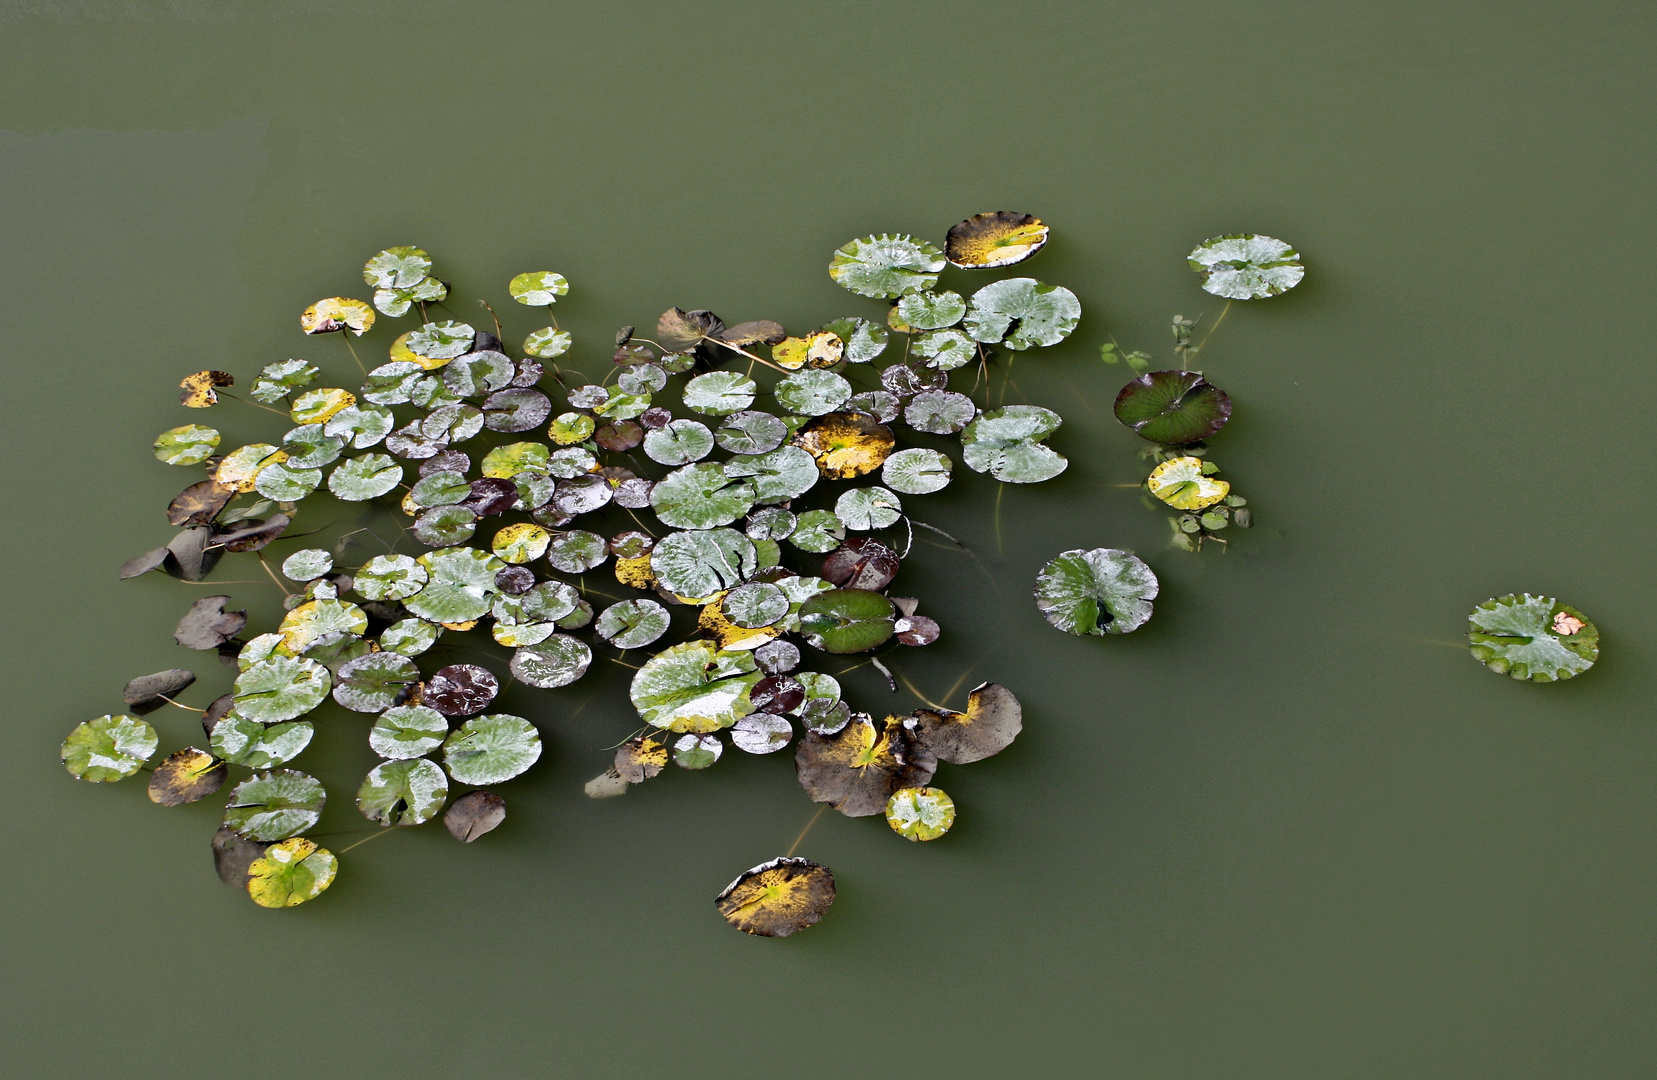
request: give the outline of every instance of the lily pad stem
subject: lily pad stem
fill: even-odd
[[[290,592],[272,570],[261,552],[256,552],[256,556],[260,564],[272,581],[287,596],[291,597],[295,594]]]
[[[909,692],[923,703],[935,710],[946,712],[952,711],[928,698],[905,676],[899,674],[898,678]]]
[[[487,301],[480,298],[477,302],[488,311],[490,315],[495,328],[495,334],[496,338],[504,343],[504,334],[501,325],[493,308]]]
[[[812,828],[828,808],[829,804],[825,803],[818,810],[802,830],[786,853],[785,857],[792,857]]]
[[[288,412],[242,398],[221,389],[218,392],[219,396],[245,404],[286,417],[290,417]]]
[[[350,339],[349,330],[342,337],[359,369],[366,378],[367,370],[356,353]]]
[[[1200,353],[1208,341],[1225,317],[1233,303],[1233,299],[1228,299],[1220,314],[1207,330],[1196,348],[1188,351],[1194,353]]]
[[[1001,521],[1001,515],[1002,497],[1007,485],[1003,482],[998,482],[998,487],[994,515],[994,526],[996,542],[996,553],[999,558],[1004,555]]]
[[[375,839],[380,836],[396,831],[395,827],[385,827],[365,838],[343,848],[336,852],[336,856],[344,854],[357,847],[367,843]]]
[[[169,704],[174,706],[199,715],[205,715],[205,710],[194,708],[183,704],[165,695],[158,694],[157,697]]]
[[[886,667],[878,658],[871,656],[869,662],[879,670],[885,677],[889,687],[890,692],[897,693],[897,683],[891,670]]]

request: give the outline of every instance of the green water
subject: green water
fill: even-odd
[[[10,676],[0,1012],[11,1076],[654,1077],[1562,1078],[1650,1077],[1657,1068],[1657,796],[1652,664],[1652,205],[1653,8],[1640,4],[993,4],[13,3],[0,7],[0,307],[3,318],[5,644]],[[543,763],[507,788],[509,823],[469,849],[435,830],[402,830],[351,853],[324,900],[283,914],[258,909],[217,882],[207,853],[216,807],[155,808],[137,781],[102,789],[69,781],[54,756],[72,724],[111,709],[129,676],[194,662],[202,702],[228,687],[228,672],[172,644],[168,629],[199,590],[156,576],[118,584],[114,567],[168,535],[159,511],[186,475],[148,457],[154,434],[186,420],[168,387],[185,372],[305,356],[350,379],[342,344],[300,337],[296,313],[321,295],[363,293],[357,267],[385,244],[421,243],[464,298],[503,295],[508,274],[551,266],[576,283],[557,313],[591,360],[612,329],[678,304],[803,328],[877,307],[842,292],[823,273],[832,248],[870,230],[940,234],[968,213],[1003,208],[1039,213],[1057,232],[1030,272],[1077,291],[1085,321],[1064,346],[1020,358],[1008,396],[1060,409],[1067,475],[1005,497],[1005,555],[995,558],[991,483],[976,475],[915,508],[984,555],[997,592],[957,553],[925,546],[899,579],[946,627],[939,646],[903,658],[907,676],[939,695],[963,672],[1008,683],[1026,703],[1026,733],[999,758],[939,775],[963,810],[952,835],[931,846],[904,844],[877,821],[824,817],[800,851],[835,868],[841,897],[824,924],[783,943],[746,938],[720,923],[709,901],[737,871],[784,850],[812,812],[785,756],[738,759],[594,803],[579,791],[631,723],[616,674],[562,692],[508,697],[546,733]],[[1133,439],[1108,416],[1121,375],[1093,358],[1106,335],[1168,359],[1168,317],[1218,314],[1182,260],[1196,240],[1234,230],[1284,236],[1307,254],[1307,282],[1285,298],[1233,308],[1202,362],[1238,405],[1215,450],[1261,522],[1226,555],[1167,550],[1164,517],[1138,505]],[[1454,644],[1474,602],[1524,589],[1562,596],[1597,620],[1606,644],[1595,670],[1569,684],[1527,687],[1487,673]],[[1026,593],[1043,560],[1076,545],[1135,548],[1164,581],[1155,619],[1129,639],[1084,641],[1048,631]],[[334,714],[305,760],[334,793],[322,831],[364,829],[349,796],[371,759],[358,719]],[[219,571],[238,602],[269,618],[277,594],[245,561]],[[216,415],[229,438],[280,433],[278,419],[233,405]],[[166,709],[164,747],[201,740],[190,715]],[[864,668],[846,683],[871,708],[889,700]]]

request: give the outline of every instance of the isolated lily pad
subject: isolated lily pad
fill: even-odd
[[[153,444],[156,458],[164,463],[185,466],[198,464],[209,458],[220,443],[221,435],[216,429],[200,425],[190,424],[173,428],[162,433]]]
[[[569,284],[562,274],[551,272],[529,272],[516,275],[509,283],[509,293],[518,303],[534,307],[549,306],[568,293]]]
[[[1191,456],[1182,456],[1163,461],[1154,468],[1147,481],[1147,486],[1151,494],[1176,509],[1191,511],[1200,510],[1218,503],[1228,495],[1231,486],[1225,481],[1217,480],[1205,474],[1203,459]]]
[[[459,782],[476,786],[498,783],[523,773],[537,761],[542,751],[541,739],[535,727],[523,718],[506,714],[490,714],[469,719],[447,737],[443,747],[445,765],[451,777]]]
[[[842,357],[846,363],[857,364],[870,362],[882,354],[889,341],[889,332],[886,327],[863,318],[851,317],[827,323],[822,329],[835,335],[843,344]]]
[[[367,654],[348,661],[338,668],[333,691],[334,700],[352,712],[376,713],[392,707],[420,681],[420,672],[411,660],[395,652],[381,651]]]
[[[999,268],[1017,263],[1034,255],[1048,241],[1049,229],[1038,217],[1018,212],[1000,211],[975,215],[951,227],[946,237],[946,256],[949,262],[959,267],[970,269]]]
[[[931,493],[946,487],[950,481],[953,462],[948,456],[938,451],[924,448],[912,448],[896,452],[882,466],[881,478],[884,485],[894,491],[914,495]]]
[[[594,633],[617,648],[626,649],[638,648],[651,644],[665,634],[670,625],[669,613],[662,605],[650,600],[641,598],[621,601],[608,607],[599,614],[594,624]]]
[[[370,601],[401,601],[418,594],[428,581],[427,570],[411,556],[396,554],[376,556],[361,567],[354,576],[354,590]]]
[[[511,675],[518,681],[530,686],[542,689],[552,689],[575,682],[585,674],[592,660],[592,650],[585,642],[564,634],[556,634],[535,645],[517,648],[510,662]]]
[[[233,377],[225,372],[213,370],[205,370],[187,375],[179,384],[181,390],[180,403],[189,408],[207,408],[217,403],[218,399],[216,388],[228,387],[234,383]]]
[[[719,651],[711,642],[694,640],[670,647],[648,660],[632,678],[629,697],[645,723],[678,733],[704,733],[726,728],[754,710],[747,691],[762,678],[748,652]]]
[[[1475,608],[1469,618],[1469,641],[1473,656],[1492,670],[1522,681],[1551,682],[1572,678],[1591,667],[1597,659],[1599,634],[1596,627],[1579,611],[1552,598],[1525,594],[1493,598]]]
[[[457,840],[469,843],[500,825],[506,817],[506,803],[502,797],[492,792],[481,790],[474,790],[454,801],[444,815],[444,825]]]
[[[794,442],[813,457],[822,476],[833,479],[851,479],[879,468],[895,448],[895,439],[890,429],[865,413],[837,412],[818,417],[802,427]]]
[[[962,324],[967,334],[977,342],[1000,343],[1011,350],[1024,350],[1037,346],[1051,346],[1063,340],[1075,329],[1081,313],[1080,303],[1071,291],[1060,286],[1047,285],[1030,278],[1012,278],[986,285],[975,293]]]
[[[291,656],[273,655],[244,670],[235,681],[235,709],[241,716],[259,723],[274,723],[295,718],[311,711],[325,699],[332,685],[332,675],[325,666],[313,660]]]
[[[987,472],[998,480],[1013,483],[1032,483],[1044,481],[1062,473],[1068,465],[1067,459],[1040,443],[1060,426],[1061,419],[1057,413],[1037,406],[1013,405],[984,412],[962,430],[963,460],[974,471]]]
[[[322,784],[307,774],[293,770],[276,769],[257,773],[231,790],[226,806],[224,824],[243,837],[258,841],[280,841],[314,827],[327,800]]]
[[[155,770],[148,787],[148,795],[151,801],[164,806],[177,806],[197,801],[217,791],[223,783],[227,774],[224,763],[214,755],[193,747],[188,747],[170,754]]]
[[[885,812],[886,819],[891,828],[901,836],[912,841],[927,841],[935,839],[947,832],[954,823],[956,812],[954,801],[941,789],[933,787],[912,787],[898,790],[889,798]]]
[[[1123,634],[1137,629],[1150,618],[1159,583],[1150,568],[1133,554],[1117,549],[1068,550],[1047,563],[1037,577],[1035,592],[1038,607],[1052,626],[1068,633],[1083,635]]]
[[[79,724],[62,744],[61,759],[68,772],[78,779],[96,783],[114,782],[135,774],[155,752],[159,742],[157,732],[148,722],[123,714],[104,716]]]
[[[315,580],[328,574],[333,569],[333,557],[327,550],[308,548],[293,552],[283,560],[281,567],[283,575],[293,581],[304,582]]]
[[[858,295],[889,299],[932,288],[945,264],[944,254],[931,244],[908,235],[880,234],[850,241],[835,252],[829,268],[830,276],[841,286]]]
[[[1231,415],[1232,405],[1227,394],[1207,382],[1200,373],[1170,370],[1142,374],[1123,387],[1116,400],[1114,409],[1117,419],[1145,439],[1167,445],[1183,445],[1207,439],[1224,427]]]
[[[347,331],[359,337],[375,324],[375,311],[369,304],[351,298],[333,297],[321,300],[307,307],[301,314],[301,327],[304,333],[311,335],[341,331]]]
[[[443,771],[434,763],[423,758],[383,761],[368,773],[357,793],[357,807],[367,818],[383,826],[418,825],[428,821],[440,811],[447,801],[448,783]]]
[[[411,246],[396,246],[381,251],[366,262],[363,272],[365,283],[376,289],[408,289],[418,284],[428,276],[432,268],[432,261],[424,250]]]
[[[308,746],[314,735],[314,725],[307,721],[295,721],[267,726],[247,719],[233,712],[216,721],[210,736],[210,745],[214,753],[229,763],[257,770],[279,766],[293,759]]]
[[[813,801],[827,803],[850,818],[883,814],[891,796],[900,789],[926,786],[936,769],[936,759],[895,719],[879,725],[865,715],[858,715],[833,735],[821,735],[809,730],[800,741],[795,755],[799,782]]]
[[[658,343],[671,353],[687,353],[701,344],[706,338],[718,335],[725,330],[725,324],[718,316],[707,310],[686,311],[674,306],[659,317],[655,336]]]
[[[1022,708],[1015,696],[999,683],[984,683],[970,691],[967,712],[921,710],[903,722],[922,746],[942,761],[955,764],[967,764],[993,756],[1011,744],[1022,729]]]
[[[716,897],[715,904],[722,918],[735,928],[752,935],[768,937],[786,937],[820,921],[835,899],[835,886],[832,872],[825,866],[802,858],[784,857],[760,864],[743,873]]]
[[[294,906],[316,898],[331,885],[337,872],[337,859],[332,853],[303,838],[293,838],[269,845],[260,857],[253,860],[248,866],[247,891],[256,904],[269,908],[282,908]]]
[[[1231,234],[1206,241],[1193,250],[1188,258],[1191,268],[1204,276],[1203,289],[1212,294],[1232,299],[1262,298],[1281,294],[1299,283],[1305,277],[1299,254],[1288,244],[1275,238],[1252,234]]]
[[[748,578],[756,568],[756,554],[753,542],[735,530],[719,528],[674,533],[661,540],[650,553],[650,569],[663,587],[680,597],[701,598],[735,586]]]
[[[833,589],[818,594],[805,601],[799,611],[800,632],[811,646],[831,653],[846,654],[870,651],[891,638],[897,612],[891,601],[880,593],[859,589]]]
[[[374,752],[384,758],[395,760],[418,758],[437,750],[449,733],[449,721],[436,710],[424,705],[404,705],[387,709],[376,721],[369,734],[369,745]]]
[[[242,631],[247,622],[247,611],[225,611],[225,606],[228,596],[219,595],[198,599],[175,628],[174,637],[177,643],[186,647],[201,650],[216,648]]]

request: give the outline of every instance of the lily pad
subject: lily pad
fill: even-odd
[[[384,758],[398,760],[422,757],[438,749],[449,733],[449,721],[436,710],[424,705],[404,705],[387,709],[376,721],[369,734],[369,745],[374,752]]]
[[[571,684],[581,678],[589,668],[592,658],[591,648],[584,642],[564,634],[556,634],[535,645],[517,648],[510,662],[510,672],[516,680],[530,686],[542,689],[551,689]]]
[[[927,841],[935,839],[947,832],[954,823],[956,812],[954,801],[942,790],[932,787],[912,787],[898,790],[889,798],[885,813],[886,819],[891,828],[901,836],[912,841]]]
[[[1022,729],[1022,708],[1015,696],[999,683],[984,683],[970,691],[967,712],[921,710],[903,722],[921,744],[941,761],[956,764],[967,764],[993,756],[1011,744]]]
[[[1115,402],[1115,414],[1118,420],[1147,440],[1168,445],[1183,445],[1207,439],[1224,427],[1231,415],[1232,405],[1227,394],[1207,382],[1201,373],[1169,370],[1142,374],[1123,387]]]
[[[274,655],[252,665],[237,677],[234,686],[236,712],[248,720],[267,724],[293,719],[315,709],[327,696],[332,684],[332,675],[325,666],[313,660],[291,656]]]
[[[152,775],[148,790],[150,800],[160,805],[172,807],[194,802],[216,792],[222,785],[227,774],[224,762],[211,754],[193,747],[187,747],[168,756]]]
[[[448,717],[466,717],[483,712],[499,693],[499,682],[489,669],[473,664],[453,664],[438,670],[425,685],[421,701]]]
[[[413,657],[422,654],[434,644],[441,627],[422,619],[414,618],[401,620],[391,625],[381,634],[380,641],[382,649]]]
[[[293,581],[304,582],[315,580],[328,574],[333,569],[333,557],[328,551],[321,549],[302,549],[294,552],[284,559],[281,565],[283,575]]]
[[[552,538],[546,558],[549,565],[565,573],[580,574],[602,565],[608,559],[608,545],[602,536],[585,530],[571,530],[557,534]]]
[[[156,458],[164,463],[185,466],[198,464],[209,458],[220,443],[221,435],[216,429],[196,424],[189,424],[173,428],[161,434],[154,443],[154,451]]]
[[[354,577],[354,590],[370,601],[401,601],[418,594],[429,580],[426,569],[412,557],[405,555],[380,555],[371,559],[358,570]]]
[[[722,466],[716,463],[702,462],[677,469],[661,480],[652,489],[650,502],[662,522],[670,527],[686,529],[709,529],[727,524],[746,514],[754,505],[756,492],[753,483],[745,479],[729,477]]]
[[[786,502],[802,495],[816,485],[820,475],[816,462],[806,451],[797,446],[788,445],[760,454],[734,456],[722,466],[724,475],[752,484],[752,503],[771,504]]]
[[[469,843],[500,825],[506,817],[506,803],[502,797],[492,792],[477,789],[458,798],[444,814],[444,825],[457,840]]]
[[[750,410],[745,410],[729,415],[714,434],[714,438],[720,447],[734,454],[761,454],[776,449],[789,437],[789,429],[781,420],[768,413]],[[663,462],[667,464],[682,464],[686,462]]]
[[[869,652],[891,638],[897,612],[891,601],[880,593],[859,589],[833,589],[813,596],[802,604],[799,613],[800,632],[813,647],[835,654]]]
[[[835,252],[829,268],[830,276],[841,286],[858,295],[890,299],[932,288],[945,264],[944,254],[931,244],[908,235],[880,234],[850,241]]]
[[[546,421],[551,412],[552,404],[549,398],[539,391],[531,388],[511,387],[491,393],[483,403],[484,425],[491,430],[509,433],[529,431]]]
[[[544,359],[551,359],[561,356],[569,350],[573,339],[569,333],[553,327],[545,327],[532,332],[524,340],[524,351],[532,356]]]
[[[250,388],[250,394],[254,399],[267,404],[272,404],[308,386],[320,372],[319,368],[301,359],[290,359],[266,365],[255,378]]]
[[[824,369],[832,367],[840,362],[844,353],[845,343],[832,331],[820,330],[802,337],[789,337],[775,344],[772,351],[772,359],[776,365],[790,371],[797,371],[803,368]]]
[[[713,448],[716,439],[707,427],[699,422],[687,419],[672,420],[664,426],[648,431],[643,438],[643,446],[646,456],[654,461],[671,466],[685,465],[703,459]]]
[[[368,628],[367,615],[356,605],[335,599],[319,599],[300,604],[285,616],[278,628],[289,651],[296,654],[302,653],[319,639],[331,633],[364,634]]]
[[[488,553],[465,547],[452,547],[429,552],[416,560],[426,569],[428,577],[425,587],[417,594],[404,601],[404,606],[414,615],[437,623],[461,623],[479,618],[489,610],[492,595],[496,592],[495,574],[507,564]]]
[[[346,408],[355,405],[356,399],[354,395],[340,388],[319,388],[305,391],[294,398],[290,410],[290,418],[298,425],[322,424]]]
[[[901,501],[898,496],[882,487],[853,488],[842,493],[835,503],[834,513],[844,524],[847,529],[855,531],[870,531],[887,528],[897,523],[902,517]]]
[[[845,525],[831,510],[812,510],[799,515],[794,531],[787,538],[789,543],[802,550],[814,553],[824,553],[834,550],[845,538]]]
[[[798,779],[812,801],[826,803],[850,818],[883,814],[892,795],[904,788],[923,787],[932,779],[937,760],[895,719],[878,726],[866,715],[858,715],[833,735],[820,735],[808,730],[800,741],[795,756]]]
[[[628,740],[617,748],[614,758],[614,769],[621,778],[631,784],[641,783],[660,774],[668,762],[668,750],[664,743],[647,736],[640,736]]]
[[[229,763],[260,770],[282,765],[294,758],[308,746],[314,735],[314,725],[307,721],[296,721],[266,726],[247,719],[233,712],[217,721],[211,732],[210,745],[214,753]]]
[[[872,538],[860,537],[847,540],[824,560],[821,577],[839,587],[882,592],[892,581],[900,567],[900,558],[895,551]]]
[[[247,875],[247,891],[256,904],[269,908],[292,907],[316,898],[332,884],[337,872],[337,859],[332,853],[303,838],[294,838],[269,845],[262,855],[249,863]]]
[[[673,748],[673,758],[676,765],[691,770],[705,769],[715,763],[722,754],[723,745],[718,738],[712,735],[685,734],[675,741]]]
[[[533,307],[545,307],[554,304],[558,298],[568,294],[569,284],[562,274],[551,272],[529,272],[516,275],[509,283],[509,293],[518,303]]]
[[[748,934],[767,937],[786,937],[820,921],[835,899],[835,886],[832,872],[825,866],[802,858],[784,857],[758,865],[743,873],[715,898],[715,905],[721,916],[732,926]]]
[[[914,338],[911,352],[927,367],[936,371],[945,372],[961,367],[978,359],[978,345],[961,330],[952,328],[920,334]]]
[[[633,677],[629,696],[645,723],[678,733],[707,733],[728,727],[754,710],[747,691],[762,678],[748,652],[719,651],[711,642],[694,640],[670,647],[647,661]]]
[[[403,469],[388,454],[370,453],[344,461],[333,470],[328,479],[328,489],[342,501],[354,502],[366,501],[384,495],[392,490],[402,481]]]
[[[255,489],[266,498],[281,502],[296,503],[309,496],[320,486],[323,475],[319,468],[297,468],[288,463],[277,462],[261,470],[255,482]]]
[[[342,409],[327,421],[324,427],[325,434],[357,449],[366,449],[380,443],[394,426],[393,414],[386,408],[372,404],[358,404]]]
[[[758,629],[771,626],[788,613],[790,605],[788,598],[777,585],[761,582],[754,582],[739,586],[727,592],[720,603],[721,611],[735,626],[745,629]]]
[[[444,763],[451,777],[459,782],[476,786],[498,783],[521,774],[537,762],[542,750],[541,738],[535,727],[523,718],[506,714],[490,714],[469,719],[449,735],[444,744]]]
[[[368,773],[357,793],[357,806],[365,816],[383,826],[419,825],[433,818],[447,802],[448,782],[441,768],[423,757],[382,762]]]
[[[822,476],[833,479],[851,479],[879,468],[895,448],[895,439],[890,429],[866,413],[837,412],[818,417],[802,427],[794,442],[813,457]]]
[[[476,335],[475,329],[469,325],[458,321],[448,320],[426,324],[406,336],[406,347],[419,356],[440,360],[451,360],[471,351]]]
[[[364,713],[377,713],[396,705],[420,680],[420,673],[412,661],[398,653],[382,651],[369,653],[348,661],[339,668],[333,691],[334,700],[349,710]]]
[[[852,396],[852,387],[843,377],[829,371],[807,369],[786,377],[778,382],[773,391],[774,398],[780,406],[792,413],[807,416],[819,416],[838,410]]]
[[[960,321],[967,311],[967,303],[959,294],[951,291],[922,291],[909,294],[899,299],[895,306],[896,313],[903,322],[917,331],[931,331],[953,326]]]
[[[986,472],[1002,482],[1029,483],[1045,481],[1063,472],[1068,465],[1067,460],[1039,442],[1057,430],[1062,420],[1057,413],[1037,406],[1015,405],[991,410],[980,415],[962,430],[964,462],[975,471]]]
[[[914,495],[925,494],[944,489],[950,482],[953,462],[948,456],[938,451],[924,448],[911,448],[894,453],[883,465],[881,475],[883,484],[894,491]]]
[[[1176,509],[1191,511],[1204,509],[1222,501],[1231,490],[1228,482],[1214,479],[1205,473],[1203,459],[1192,456],[1181,456],[1164,461],[1155,467],[1147,481],[1147,486],[1151,494]]]
[[[617,648],[624,649],[640,648],[656,641],[670,628],[670,617],[666,609],[654,601],[640,598],[621,601],[606,608],[597,618],[594,624],[594,633]]]
[[[307,774],[293,770],[277,769],[255,774],[235,787],[229,795],[224,816],[224,824],[246,839],[269,842],[284,840],[315,826],[327,798],[321,783]]]
[[[442,376],[447,389],[460,398],[479,397],[506,389],[517,375],[516,365],[503,353],[488,348],[466,353],[452,360],[443,370]],[[455,442],[468,437],[456,435]],[[477,429],[471,427],[470,432],[475,435]],[[481,415],[478,422],[481,427]]]
[[[756,568],[756,554],[753,542],[734,530],[721,528],[670,534],[655,546],[649,555],[651,571],[664,588],[677,595],[692,598],[708,597],[722,590],[734,587],[749,577]]]
[[[414,287],[428,276],[432,268],[432,261],[424,250],[411,246],[396,246],[381,251],[370,259],[364,266],[363,274],[366,284],[375,289],[406,289]]]
[[[1252,299],[1278,295],[1297,285],[1305,277],[1299,254],[1288,244],[1275,238],[1253,234],[1232,234],[1207,240],[1192,251],[1188,259],[1191,268],[1204,276],[1203,289],[1212,294],[1232,299]]]
[[[175,628],[174,637],[177,643],[186,647],[201,650],[216,648],[242,631],[247,621],[247,611],[225,611],[224,606],[229,597],[220,595],[198,599]]]
[[[731,729],[732,742],[739,749],[752,754],[769,754],[785,748],[792,739],[794,732],[791,724],[785,717],[769,713],[753,713],[738,720]]]
[[[1053,627],[1077,635],[1123,634],[1138,629],[1152,616],[1152,600],[1158,595],[1159,583],[1148,565],[1130,553],[1117,549],[1068,550],[1046,564],[1038,576],[1035,591],[1038,607]]]
[[[851,317],[828,323],[821,329],[834,335],[843,342],[842,357],[846,363],[857,364],[870,362],[882,354],[889,341],[889,332],[886,327],[866,319]]]
[[[351,298],[333,297],[321,300],[305,308],[300,317],[301,329],[308,335],[345,331],[361,337],[375,322],[375,311],[369,304]]]
[[[1034,255],[1047,241],[1050,229],[1037,217],[1017,212],[1000,211],[975,215],[953,226],[947,234],[945,250],[948,261],[956,266],[969,269],[998,268],[1018,263]]]
[[[496,533],[491,545],[494,554],[508,564],[525,564],[543,556],[551,541],[551,535],[544,527],[530,523],[517,523],[503,528]]]
[[[68,772],[77,779],[97,783],[115,782],[136,773],[155,752],[159,741],[155,729],[147,722],[129,715],[118,714],[102,716],[76,726],[61,746],[61,759]]]
[[[1543,683],[1569,679],[1589,669],[1598,658],[1598,629],[1579,611],[1552,598],[1527,594],[1501,596],[1478,605],[1469,616],[1469,642],[1474,657],[1494,672],[1507,674],[1515,679]]]
[[[736,371],[714,371],[695,377],[685,384],[682,394],[682,401],[686,408],[709,415],[722,416],[748,409],[752,405],[758,385],[750,378]]]
[[[234,381],[232,376],[225,372],[213,370],[205,370],[187,375],[179,384],[182,391],[179,402],[187,408],[207,408],[217,403],[218,399],[216,388],[232,386]]]
[[[1047,285],[1030,278],[1013,278],[987,284],[973,295],[970,308],[962,323],[967,334],[976,342],[999,343],[1012,350],[1024,350],[1037,346],[1051,346],[1063,340],[1075,329],[1081,313],[1080,303],[1071,291],[1062,287]]]

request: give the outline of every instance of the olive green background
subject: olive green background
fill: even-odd
[[[440,3],[37,2],[0,4],[0,271],[7,728],[0,1009],[11,1076],[689,1077],[738,1075],[1179,1078],[1623,1078],[1657,1072],[1657,804],[1653,713],[1652,6],[1632,3]],[[619,667],[562,692],[509,695],[546,733],[542,764],[507,787],[508,824],[468,849],[436,829],[399,831],[347,855],[327,897],[292,912],[261,911],[216,881],[208,851],[218,801],[163,811],[141,785],[76,785],[56,764],[57,743],[76,722],[115,708],[127,677],[181,663],[202,672],[192,702],[223,692],[227,670],[170,642],[170,626],[201,590],[158,576],[117,583],[117,565],[169,535],[160,508],[195,472],[158,465],[147,444],[186,416],[171,387],[184,372],[307,356],[340,381],[358,377],[339,339],[303,339],[297,312],[322,295],[366,295],[357,268],[383,245],[417,242],[433,253],[463,315],[521,270],[555,268],[574,283],[557,312],[595,373],[612,330],[677,304],[802,328],[880,307],[842,292],[823,272],[834,246],[872,230],[940,236],[969,213],[1005,208],[1042,215],[1055,237],[1026,270],[1078,292],[1085,319],[1069,343],[1019,357],[1007,395],[1061,410],[1068,474],[1004,498],[1005,555],[996,558],[992,483],[975,475],[910,507],[981,554],[994,587],[958,552],[923,545],[898,581],[944,624],[940,645],[897,659],[934,696],[963,674],[1006,682],[1026,703],[1026,733],[999,758],[938,775],[962,808],[950,837],[907,845],[878,821],[824,817],[800,851],[835,868],[842,895],[824,924],[780,943],[732,933],[709,903],[731,876],[785,850],[811,813],[786,754],[671,775],[607,803],[580,794],[630,724]],[[1106,335],[1169,360],[1168,317],[1218,314],[1183,260],[1196,241],[1236,230],[1283,236],[1306,253],[1307,281],[1282,299],[1235,305],[1201,361],[1237,406],[1214,450],[1261,523],[1228,554],[1168,550],[1164,516],[1139,505],[1134,440],[1108,413],[1123,373],[1096,360]],[[1574,683],[1532,687],[1487,673],[1457,643],[1473,603],[1525,589],[1563,597],[1598,621],[1603,659]],[[1043,560],[1078,545],[1134,548],[1163,578],[1155,619],[1131,638],[1083,641],[1048,630],[1027,595]],[[369,763],[364,719],[334,710],[306,759],[333,792],[321,831],[369,835],[350,798]],[[249,559],[233,556],[216,575],[263,619],[278,597]],[[212,414],[230,441],[280,433],[279,420],[232,402]],[[865,706],[905,708],[862,669],[846,683]],[[163,748],[202,739],[190,715],[164,709]],[[378,361],[392,334],[377,331],[357,346]],[[538,324],[521,308],[504,314],[515,336]]]

